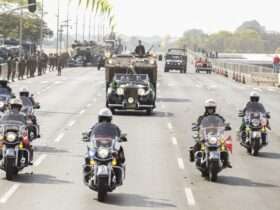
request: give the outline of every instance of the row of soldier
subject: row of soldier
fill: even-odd
[[[68,53],[63,53],[59,56],[55,54],[50,53],[49,55],[43,52],[38,52],[28,56],[24,56],[20,57],[12,56],[9,57],[7,62],[8,70],[7,75],[7,79],[13,81],[17,78],[20,80],[24,79],[24,76],[28,77],[26,78],[37,76],[35,75],[41,76],[41,75],[46,73],[47,69],[50,71],[58,70],[58,75],[61,75],[61,71],[65,66],[69,57]],[[2,70],[1,72],[1,77],[2,75]]]

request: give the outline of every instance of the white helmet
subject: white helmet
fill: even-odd
[[[215,100],[213,99],[209,99],[205,101],[205,112],[208,114],[213,114],[217,111],[216,110],[217,105]]]
[[[250,93],[250,101],[253,102],[258,102],[260,98],[259,94],[257,92],[253,91]]]
[[[110,122],[112,121],[112,114],[111,110],[107,108],[104,108],[100,110],[98,116],[98,121],[101,122],[105,122],[103,121]]]
[[[213,99],[207,99],[205,102],[205,108],[211,107],[215,107],[216,109],[217,106],[216,101]]]

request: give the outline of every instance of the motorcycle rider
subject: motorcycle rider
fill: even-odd
[[[101,130],[105,130],[110,132],[110,135],[113,135],[113,137],[121,138],[121,132],[120,128],[116,125],[112,123],[112,113],[109,108],[104,108],[102,109],[101,109],[98,115],[98,121],[90,130],[89,135],[88,133],[89,138],[96,133],[97,133]],[[123,148],[120,146],[117,152],[117,161],[119,166],[123,166],[123,165],[125,162],[125,157]],[[88,173],[91,169],[86,165],[85,164],[84,170],[84,174],[88,174]],[[120,173],[119,175],[116,171],[117,181],[119,184],[121,181]],[[85,183],[89,182],[88,181],[88,176],[85,176],[84,179]],[[85,160],[86,163],[89,162],[89,157],[86,157]],[[124,142],[125,140],[126,142],[126,137],[122,137]]]
[[[262,103],[258,102],[260,101],[260,95],[256,92],[254,91],[250,93],[250,99],[247,103],[243,109],[241,114],[244,116],[248,108],[253,106],[257,106],[264,110],[266,114],[267,119],[271,118],[270,117],[270,115],[266,112],[264,107]],[[246,139],[246,123],[243,117],[242,122],[240,127],[242,143],[245,143]],[[262,134],[262,143],[263,145],[267,145],[267,136],[266,134]],[[269,119],[267,122],[267,128],[270,129],[271,129],[269,125]]]
[[[135,49],[135,54],[139,55],[141,57],[145,55],[146,53],[144,45],[142,45],[142,41],[140,39],[138,42],[138,45]]]
[[[40,108],[39,104],[35,102],[34,98],[32,94],[30,94],[29,90],[26,88],[24,87],[20,90],[19,95],[20,99],[23,100],[23,98],[28,98],[31,102],[34,108]],[[37,120],[37,117],[33,114],[34,115],[30,116],[32,121],[34,125],[39,127]],[[40,138],[40,133],[39,134],[38,132],[37,137]]]
[[[215,100],[211,99],[209,99],[205,101],[205,110],[204,114],[199,117],[196,125],[198,129],[200,128],[200,125],[203,119],[208,116],[213,115],[211,116],[216,116],[220,118],[225,122],[225,120],[222,116],[217,113],[216,114],[216,109],[217,105]],[[194,146],[190,148],[190,151],[191,159],[194,160],[194,156],[196,152],[201,150],[201,141],[197,141],[195,145]],[[225,167],[232,168],[232,166],[229,160],[229,156],[228,151],[223,155],[222,156],[223,162]],[[199,129],[198,131],[199,133]]]
[[[10,110],[4,113],[4,114],[1,119],[1,121],[17,121],[21,122],[25,124],[27,124],[26,120],[27,122],[26,116],[25,114],[21,112],[22,104],[20,100],[18,99],[11,99],[10,102]],[[30,163],[28,164],[32,165],[33,157],[33,149],[31,143],[30,145],[30,141],[25,143],[27,143],[27,148],[30,152]]]

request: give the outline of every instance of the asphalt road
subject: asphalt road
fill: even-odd
[[[240,84],[216,75],[196,74],[190,66],[190,72],[185,75],[174,72],[164,73],[160,67],[157,109],[153,116],[133,113],[115,116],[114,120],[128,136],[129,142],[124,144],[127,162],[127,178],[124,185],[109,195],[106,203],[99,203],[96,199],[96,193],[84,186],[82,180],[82,165],[86,147],[81,141],[81,132],[85,131],[96,122],[98,110],[104,107],[105,101],[105,94],[104,71],[99,72],[92,68],[65,69],[62,77],[57,77],[54,72],[40,77],[17,82],[12,84],[16,93],[23,86],[30,88],[41,104],[41,109],[37,112],[42,131],[42,138],[34,142],[35,150],[34,166],[26,169],[12,182],[7,181],[3,172],[0,172],[0,210],[78,210],[103,209],[107,210],[116,209],[120,210],[133,209],[176,209],[181,210],[186,209],[247,210],[254,209],[267,210],[279,210],[280,178],[280,130],[276,128],[280,125],[279,112],[280,91],[275,88],[262,88]],[[234,138],[233,154],[231,158],[233,168],[221,172],[217,183],[211,183],[202,178],[194,165],[188,162],[187,148],[193,144],[191,125],[203,111],[204,101],[209,98],[217,99],[219,105],[218,110],[232,125],[234,129],[231,133]],[[273,130],[269,135],[269,146],[262,150],[259,157],[250,157],[235,139],[236,134],[235,130],[239,127],[240,120],[237,116],[238,111],[248,99],[249,92],[253,89],[261,93],[263,102],[272,115],[271,124]]]

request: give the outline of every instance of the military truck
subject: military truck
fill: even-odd
[[[157,73],[157,65],[156,58],[149,55],[141,58],[134,55],[127,54],[129,55],[116,55],[111,58],[106,60],[105,68],[106,80],[106,106],[111,109],[113,113],[119,110],[144,110],[149,116],[153,111],[156,106]]]
[[[187,71],[187,53],[185,49],[180,49],[172,48],[170,49],[169,49],[165,57],[165,65],[164,72],[168,72],[171,70],[177,70],[181,72],[179,73],[186,73]]]

